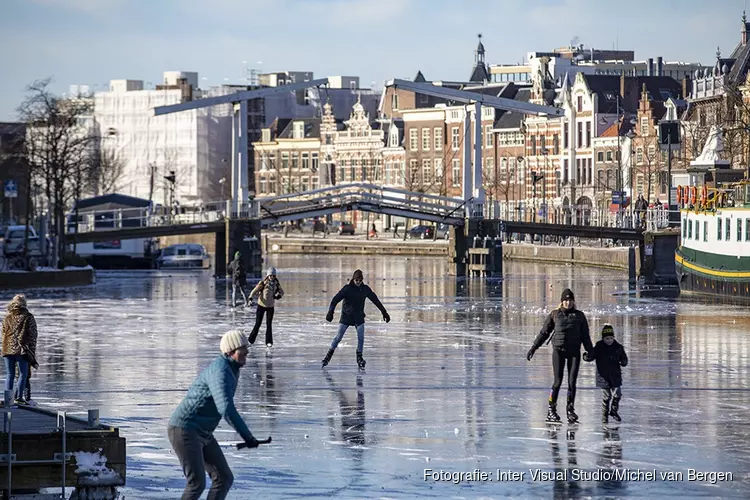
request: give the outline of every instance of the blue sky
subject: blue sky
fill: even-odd
[[[526,51],[543,51],[566,45],[576,36],[586,47],[632,49],[640,60],[661,55],[667,61],[680,60],[713,64],[717,45],[728,55],[738,42],[745,0],[616,0],[473,0],[460,7],[455,0],[0,0],[0,121],[14,120],[27,83],[48,76],[54,77],[54,91],[65,92],[70,84],[87,84],[101,88],[111,79],[128,78],[158,83],[164,70],[198,71],[202,84],[241,83],[247,66],[265,71],[312,70],[316,76],[359,75],[363,86],[393,78],[411,78],[420,68],[428,79],[467,79],[471,72],[477,33],[482,33],[489,64],[522,62]]]

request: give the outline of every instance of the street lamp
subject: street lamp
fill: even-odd
[[[170,224],[171,222],[172,216],[175,210],[175,201],[174,199],[175,191],[176,175],[174,170],[170,170],[168,176],[164,176],[164,179],[170,183]]]
[[[633,180],[635,157],[636,150],[633,146],[633,140],[636,136],[632,128],[626,133],[626,137],[630,140],[630,149],[629,172],[629,184],[630,194],[629,213],[629,217],[632,225],[633,217],[633,206],[634,202],[633,191]]]
[[[536,185],[538,181],[544,179],[544,175],[538,175],[536,169],[531,171],[532,176],[533,190],[534,207],[533,218],[533,222],[536,223],[537,209],[537,191]]]

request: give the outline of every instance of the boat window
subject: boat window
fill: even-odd
[[[725,219],[726,227],[726,237],[726,241],[730,241],[731,235],[730,219],[728,218]]]
[[[162,251],[162,255],[165,256],[174,256],[175,254],[175,249],[172,247],[168,247]]]
[[[719,216],[719,218],[717,218],[717,240],[721,241],[722,239],[722,220]]]
[[[745,221],[745,241],[750,241],[750,218],[746,218]]]
[[[202,253],[200,249],[195,248],[191,248],[189,251],[189,255],[194,256],[198,256],[202,255]]]
[[[695,239],[698,241],[700,241],[700,221],[696,220],[695,223]]]
[[[742,241],[742,219],[737,218],[737,241],[740,242]]]
[[[687,218],[684,218],[682,222],[682,237],[685,238],[687,234]]]
[[[687,220],[688,232],[688,239],[692,239],[693,235],[693,230],[692,221]]]
[[[177,250],[177,255],[179,256],[183,256],[187,254],[187,249],[183,248],[181,248]]]
[[[706,242],[707,242],[708,234],[708,225],[707,221],[704,221],[703,230],[703,241]]]

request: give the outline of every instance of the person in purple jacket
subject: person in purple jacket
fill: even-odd
[[[208,496],[209,500],[224,500],[233,482],[233,475],[213,433],[223,417],[233,427],[251,449],[259,444],[237,411],[233,401],[238,382],[240,369],[246,362],[249,343],[244,334],[237,330],[231,330],[222,336],[220,344],[221,354],[201,372],[189,389],[187,394],[171,416],[168,429],[168,437],[188,481],[180,500],[198,500],[206,487],[206,471],[210,475],[212,482]]]

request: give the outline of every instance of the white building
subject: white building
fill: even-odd
[[[111,80],[109,91],[95,93],[95,119],[102,133],[101,149],[111,151],[124,162],[124,173],[117,187],[120,193],[147,199],[167,205],[170,200],[171,183],[163,178],[173,170],[176,178],[174,184],[175,198],[183,207],[219,200],[222,186],[218,181],[223,177],[229,177],[231,153],[231,105],[217,106],[154,117],[154,107],[175,104],[200,97],[222,95],[236,91],[230,87],[218,87],[205,92],[197,90],[198,74],[191,72],[164,72],[164,85],[159,85],[154,89],[145,89],[141,80]]]

